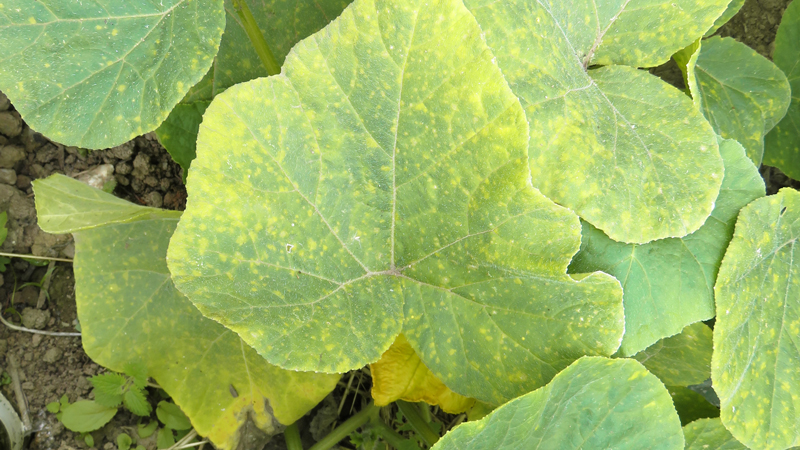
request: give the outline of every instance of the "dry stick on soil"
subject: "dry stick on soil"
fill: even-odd
[[[74,261],[71,259],[40,256],[30,255],[23,255],[11,253],[0,252],[0,256],[19,258],[34,259],[50,261],[68,262],[71,263]]]
[[[15,325],[5,320],[1,313],[0,315],[0,320],[4,325],[13,330],[27,332],[35,334],[39,334],[49,336],[57,336],[76,337],[80,337],[82,333],[72,332],[54,332],[31,329]]]
[[[28,410],[27,401],[21,388],[19,377],[19,365],[16,357],[12,354],[8,354],[7,357],[8,367],[8,371],[11,378],[16,398],[17,404],[21,414],[24,427],[26,431],[31,430],[31,424]]]
[[[42,281],[42,285],[40,289],[37,303],[36,308],[39,309],[43,309],[47,294],[52,278],[52,274],[54,270],[55,264],[56,261],[51,260],[48,265],[44,280]]]

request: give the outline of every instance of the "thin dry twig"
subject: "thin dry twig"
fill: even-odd
[[[67,262],[71,263],[74,261],[71,259],[40,256],[30,255],[25,255],[10,253],[0,252],[0,256],[19,258],[33,259],[51,261]]]
[[[55,332],[32,329],[15,325],[7,321],[0,312],[0,320],[4,325],[13,330],[20,331],[49,336],[57,336],[76,337],[80,337],[82,333],[74,332]]]
[[[11,378],[17,402],[22,418],[25,431],[31,430],[31,423],[28,410],[27,400],[21,388],[21,384],[19,378],[19,364],[15,356],[9,353],[6,358],[8,363],[8,372]]]

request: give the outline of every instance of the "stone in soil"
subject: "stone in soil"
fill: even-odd
[[[7,184],[12,186],[16,184],[17,178],[16,172],[12,169],[6,168],[2,168],[0,171],[0,183]]]
[[[4,168],[13,169],[18,162],[22,161],[26,157],[25,148],[17,145],[4,145],[0,150],[0,168]]]
[[[41,310],[34,308],[25,308],[22,313],[22,323],[24,327],[39,330],[44,329],[51,317],[49,310]]]
[[[0,133],[10,138],[18,136],[21,134],[23,126],[22,121],[18,113],[14,111],[4,111],[0,113]]]

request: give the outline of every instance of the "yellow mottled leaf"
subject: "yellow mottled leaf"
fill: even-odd
[[[370,365],[373,380],[372,395],[377,406],[384,406],[396,400],[403,400],[413,402],[424,401],[432,405],[438,405],[446,412],[453,414],[461,413],[467,410],[475,403],[475,399],[465,397],[454,392],[445,386],[422,362],[403,334],[400,334],[392,345],[382,356],[380,360]]]

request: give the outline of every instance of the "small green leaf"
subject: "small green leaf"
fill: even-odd
[[[81,400],[62,408],[62,416],[61,421],[68,430],[79,432],[89,432],[99,429],[111,420],[117,412],[117,408],[110,408],[102,405],[94,401]]]
[[[686,387],[680,386],[667,386],[668,391],[672,397],[673,403],[683,426],[698,419],[719,417],[720,412],[719,408],[710,403],[700,394]]]
[[[160,142],[170,154],[173,160],[179,164],[184,170],[184,174],[187,174],[191,163],[196,157],[196,142],[198,130],[204,113],[211,101],[196,101],[189,103],[181,102],[172,110],[167,118],[156,131]]]
[[[434,450],[469,450],[564,449],[597,449],[608,448],[633,450],[655,448],[666,450],[682,450],[684,442],[679,419],[673,408],[671,398],[661,382],[636,361],[628,359],[612,359],[585,356],[560,373],[546,386],[509,402],[478,421],[463,423],[447,434],[434,446]]]
[[[785,117],[765,138],[765,147],[764,164],[777,167],[790,177],[796,180],[800,179],[800,48],[800,2],[794,0],[787,7],[782,17],[774,43],[773,61],[785,74],[791,86],[792,97],[790,106]]]
[[[133,442],[132,439],[129,435],[124,433],[120,433],[116,439],[118,450],[129,450]]]
[[[353,369],[378,360],[401,331],[429,370],[453,391],[497,404],[543,385],[570,362],[586,354],[607,355],[617,349],[622,330],[621,291],[618,281],[602,273],[573,279],[565,269],[579,246],[579,223],[575,214],[553,203],[529,185],[528,136],[523,112],[481,36],[481,29],[460,1],[391,0],[382,4],[357,0],[324,30],[298,43],[287,58],[282,74],[237,85],[216,97],[206,112],[198,140],[198,154],[188,180],[189,204],[170,243],[167,260],[176,285],[204,315],[232,329],[271,363],[287,369],[333,373]]]
[[[166,449],[170,447],[175,444],[175,438],[172,430],[168,428],[159,428],[157,436],[157,449]]]
[[[137,429],[137,433],[140,438],[145,439],[152,435],[158,427],[158,421],[151,421],[146,426],[143,424],[138,424]]]
[[[748,157],[760,166],[764,152],[764,136],[785,116],[790,100],[790,85],[785,75],[777,66],[747,46],[730,38],[713,37],[702,42],[694,69],[696,80],[696,89],[692,92],[695,102],[718,134],[727,139],[735,139],[745,147]]]
[[[4,243],[8,233],[7,224],[7,213],[8,212],[4,211],[0,213],[0,246]]]
[[[105,406],[115,408],[119,406],[123,399],[124,388],[126,383],[126,378],[120,374],[110,372],[92,377],[89,380],[94,388],[95,401]]]
[[[62,412],[64,408],[70,405],[68,396],[66,395],[68,394],[63,394],[59,401],[60,401],[61,407]]]
[[[59,412],[59,411],[61,407],[60,403],[56,401],[57,402],[52,402],[47,404],[46,407],[47,411],[48,411],[54,414]]]
[[[715,288],[717,313],[713,339],[712,378],[714,388],[721,402],[721,421],[736,439],[751,448],[787,448],[800,443],[800,428],[792,411],[800,410],[800,397],[796,394],[800,383],[800,352],[797,345],[797,337],[800,332],[800,265],[794,260],[800,235],[800,193],[786,187],[774,195],[756,200],[741,210],[734,235],[721,266]]]
[[[125,365],[124,373],[131,377],[133,381],[135,387],[139,389],[145,389],[148,381],[147,368],[146,364],[138,361]]]
[[[142,445],[137,445],[135,449],[136,450],[146,450],[146,448]]]
[[[710,368],[712,353],[712,330],[701,321],[688,326],[679,334],[659,341],[653,345],[633,356],[666,385],[679,386],[687,386],[701,383],[710,377]]]
[[[94,439],[92,435],[91,434],[87,434],[83,436],[84,441],[89,448],[94,447]]]
[[[500,68],[524,107],[530,127],[529,154],[533,186],[557,203],[567,207],[616,241],[642,243],[669,237],[682,237],[698,229],[710,214],[722,180],[723,168],[713,131],[687,97],[659,79],[635,68],[664,63],[673,53],[700,38],[727,6],[728,0],[689,0],[678,3],[671,0],[612,0],[599,3],[591,0],[554,1],[504,0],[466,0],[467,6],[477,19]]]
[[[745,0],[732,0],[729,4],[725,11],[716,20],[713,25],[705,34],[706,36],[710,36],[716,32],[720,28],[736,15],[745,3]]]
[[[225,23],[222,0],[167,0],[136,2],[55,0],[46,2],[31,2],[27,0],[6,0],[0,20],[0,64],[6,69],[0,72],[0,87],[30,126],[55,141],[84,148],[100,148],[113,147],[156,128],[193,85],[201,79],[211,65],[218,48]],[[12,65],[10,61],[23,62]]]
[[[144,391],[134,386],[133,388],[125,392],[123,399],[123,402],[126,408],[134,414],[140,416],[148,416],[152,410],[151,404],[147,400]]]
[[[738,211],[752,200],[765,195],[765,187],[757,169],[746,156],[743,148],[734,140],[724,140],[719,146],[726,167],[723,181],[712,215],[698,231],[685,237],[660,240],[643,245],[625,244],[613,241],[600,231],[588,224],[583,224],[581,251],[575,257],[570,266],[570,272],[604,271],[618,278],[623,285],[626,328],[619,354],[630,356],[648,347],[663,338],[679,333],[688,325],[715,316],[713,288],[718,268],[732,235]]]
[[[156,409],[156,413],[159,420],[167,427],[176,430],[186,430],[192,427],[191,423],[181,409],[173,403],[164,401],[160,401]]]
[[[710,418],[695,421],[683,427],[686,445],[685,450],[705,450],[709,449],[720,450],[747,450],[747,447],[736,440],[731,434],[722,424],[719,418]]]

